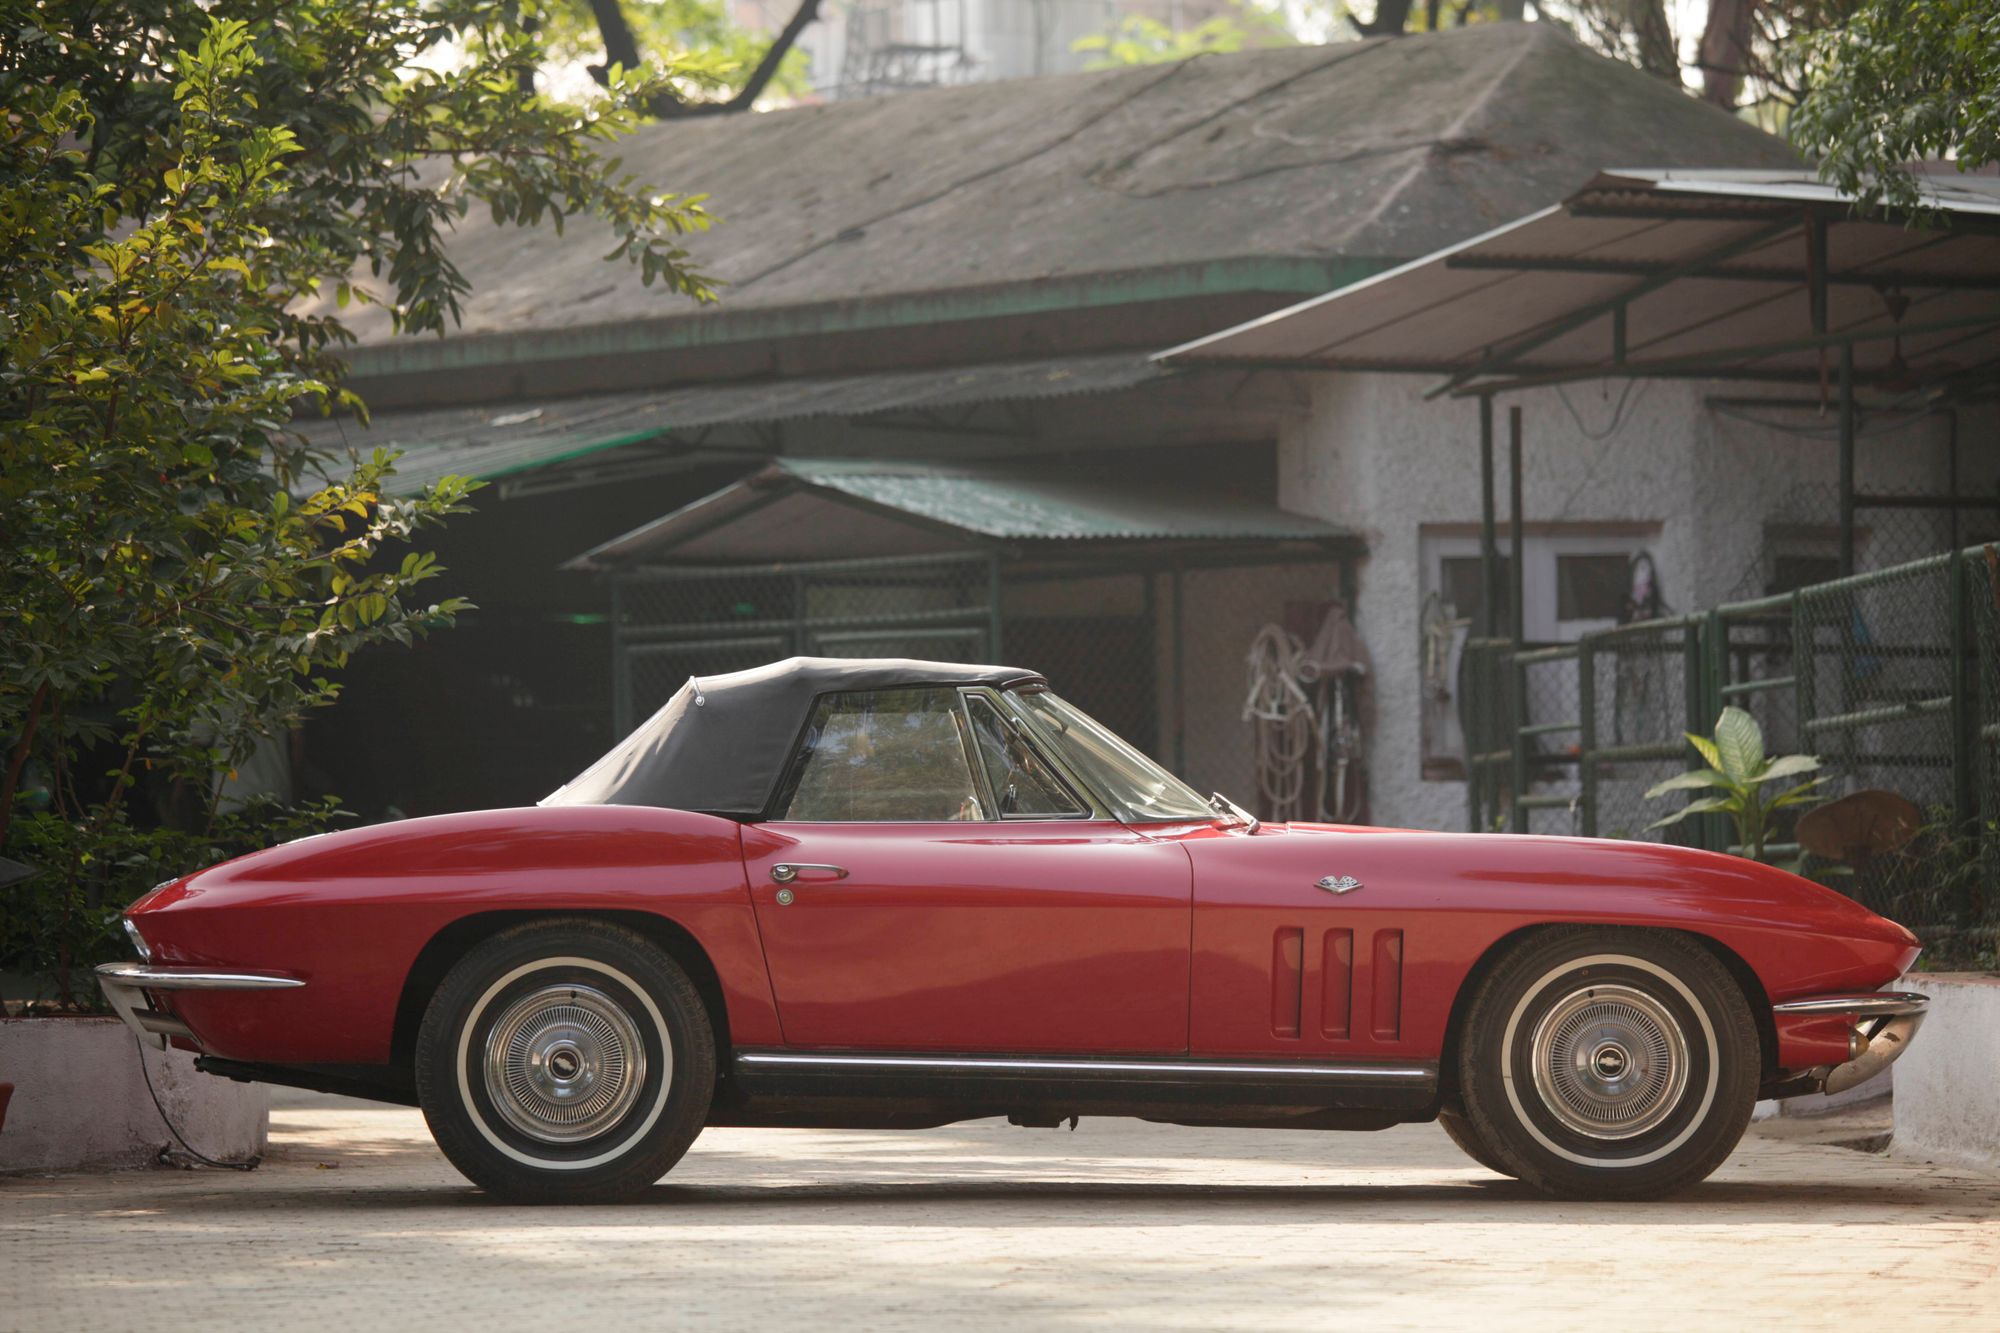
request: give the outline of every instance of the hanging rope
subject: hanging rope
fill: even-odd
[[[1324,740],[1322,722],[1304,686],[1305,648],[1298,638],[1277,624],[1268,624],[1256,634],[1247,655],[1248,689],[1241,717],[1252,724],[1258,789],[1271,819],[1282,822],[1302,818],[1308,759]]]

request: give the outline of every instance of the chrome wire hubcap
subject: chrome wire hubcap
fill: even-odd
[[[564,1144],[592,1138],[616,1126],[633,1107],[646,1075],[646,1054],[637,1025],[617,1002],[600,990],[579,984],[547,986],[520,997],[503,1013],[487,1035],[484,1060],[486,1091],[503,1119],[516,1131],[542,1142]]]
[[[1544,1104],[1566,1128],[1590,1138],[1613,1140],[1630,1139],[1658,1126],[1674,1111],[1687,1084],[1689,1055],[1679,1025],[1659,1000],[1643,991],[1625,985],[1594,985],[1563,996],[1538,1023],[1532,1038],[1531,1062],[1534,1084]]]

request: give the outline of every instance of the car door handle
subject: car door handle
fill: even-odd
[[[782,884],[793,882],[805,871],[825,872],[831,879],[846,879],[850,875],[847,869],[837,865],[818,863],[776,863],[771,866],[769,872],[772,881]]]

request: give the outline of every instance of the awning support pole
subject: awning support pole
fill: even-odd
[[[1525,574],[1524,545],[1522,407],[1509,406],[1510,566],[1511,580],[1509,589],[1511,634],[1516,652],[1525,646],[1524,588]]]
[[[1171,570],[1172,618],[1171,632],[1174,686],[1173,705],[1173,739],[1174,773],[1186,779],[1186,709],[1184,631],[1184,583],[1182,570],[1177,563]]]
[[[1814,335],[1824,335],[1828,330],[1828,275],[1827,254],[1828,228],[1824,215],[1815,213],[1809,217],[1806,232],[1806,259],[1810,322]]]
[[[1525,582],[1522,441],[1522,408],[1509,406],[1510,561],[1510,628],[1514,651],[1509,668],[1513,694],[1511,747],[1513,764],[1509,829],[1516,833],[1528,833],[1526,798],[1529,778],[1528,746],[1532,743],[1523,731],[1529,724],[1526,667],[1519,659],[1525,644],[1524,589]]]
[[[1947,494],[1954,502],[1949,509],[1949,549],[1959,551],[1963,544],[1959,499],[1959,420],[1956,408],[1947,408],[1944,413],[1947,424]]]
[[[1840,561],[1842,577],[1852,576],[1856,571],[1855,528],[1855,446],[1854,349],[1852,341],[1841,344],[1839,378],[1839,459]]]
[[[1491,637],[1497,633],[1497,616],[1500,592],[1497,549],[1492,397],[1483,395],[1479,398],[1480,466],[1482,506],[1481,517],[1481,568],[1483,597],[1477,627],[1480,638]]]

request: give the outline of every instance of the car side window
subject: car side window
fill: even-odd
[[[1049,770],[1015,726],[983,695],[967,694],[966,701],[976,748],[1000,818],[1071,817],[1088,812],[1055,774]]]
[[[826,695],[817,702],[794,766],[795,782],[780,819],[817,822],[961,821],[985,819],[971,769],[955,690],[916,688]]]

